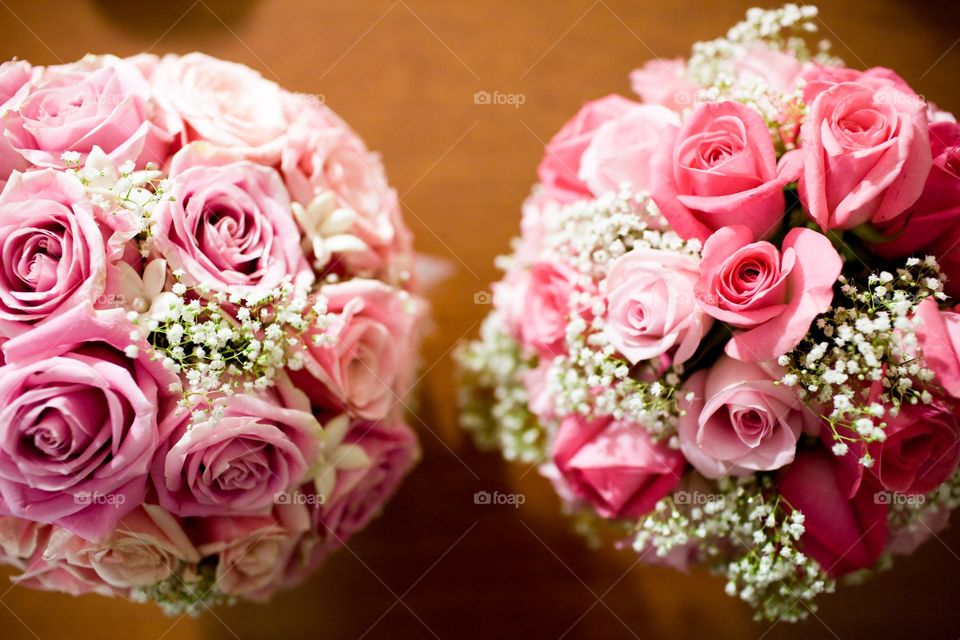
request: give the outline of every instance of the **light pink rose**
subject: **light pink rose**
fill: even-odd
[[[649,61],[639,68],[631,72],[630,77],[632,88],[642,98],[645,103],[662,105],[678,112],[693,106],[695,95],[698,88],[695,83],[685,78],[685,62],[681,59],[655,59]]]
[[[652,161],[653,198],[672,228],[683,237],[704,240],[716,229],[733,224],[746,224],[758,239],[774,234],[784,217],[785,203],[783,188],[789,181],[788,177],[778,174],[776,154],[768,128],[757,112],[742,104],[731,102],[714,102],[698,105],[679,130],[673,129],[666,134]]]
[[[307,205],[318,195],[330,193],[338,216],[347,220],[346,226],[350,234],[360,239],[365,245],[364,249],[352,248],[339,254],[331,268],[335,268],[341,263],[352,271],[373,274],[402,262],[401,268],[409,268],[412,257],[412,237],[401,217],[398,195],[389,185],[379,155],[369,151],[361,139],[341,120],[323,105],[305,104],[297,113],[296,118],[288,133],[281,154],[281,170],[293,200]]]
[[[23,60],[10,60],[0,64],[0,110],[18,109],[20,103],[27,93],[28,83],[41,72],[40,68],[33,67],[27,62]]]
[[[842,260],[828,239],[816,231],[803,228],[791,229],[783,240],[783,254],[767,241],[754,242],[751,230],[744,226],[729,226],[714,232],[704,245],[700,267],[701,277],[695,289],[698,302],[704,312],[716,319],[745,331],[735,334],[726,347],[727,354],[742,360],[755,361],[772,360],[793,349],[806,335],[814,318],[828,309],[833,299],[833,287],[842,269]]]
[[[603,123],[593,133],[592,140],[583,153],[578,176],[594,195],[602,195],[609,192],[618,192],[625,184],[629,184],[633,192],[648,191],[651,185],[650,170],[651,158],[668,128],[680,126],[680,120],[676,113],[660,105],[638,105],[621,116]]]
[[[758,79],[771,89],[780,92],[785,92],[795,83],[801,71],[801,64],[792,53],[775,50],[763,44],[754,44],[741,58],[736,61],[734,68],[738,81],[742,84],[748,84],[753,80]]]
[[[223,417],[199,423],[192,422],[189,413],[184,417],[156,453],[151,469],[151,476],[162,506],[181,517],[268,513],[279,494],[299,486],[318,455],[320,425],[310,411],[310,401],[283,376],[276,383],[285,387],[282,394],[295,400],[296,406],[285,405],[279,393],[264,393],[259,397],[251,395],[234,395],[226,400]]]
[[[150,357],[146,341],[131,341],[132,326],[121,309],[94,313],[80,308],[57,317],[2,345],[7,361],[0,371],[0,504],[7,513],[40,522],[57,524],[91,541],[105,539],[123,516],[143,502],[150,459],[164,435],[157,413],[166,411],[171,386],[179,380]],[[139,348],[139,355],[131,360],[123,351],[131,343]]]
[[[608,340],[632,364],[670,354],[678,365],[693,355],[713,321],[696,303],[694,288],[699,278],[699,267],[695,259],[675,252],[641,249],[635,249],[615,260],[605,282],[608,300],[604,332]]]
[[[157,205],[152,215],[154,247],[168,262],[171,269],[184,271],[184,282],[189,285],[204,285],[215,291],[246,293],[254,289],[271,291],[289,276],[296,285],[310,285],[313,275],[300,247],[300,235],[291,213],[289,196],[279,175],[274,169],[243,160],[234,162],[229,155],[215,153],[208,148],[190,145],[179,152],[173,159],[170,171],[172,201],[165,199]]]
[[[635,518],[652,510],[656,503],[679,485],[685,465],[684,459],[680,452],[653,441],[649,433],[642,425],[606,419],[588,420],[578,416],[570,416],[563,421],[554,441],[551,454],[557,468],[577,496],[592,505],[600,515],[606,518]]]
[[[47,561],[44,555],[45,546],[37,548],[32,557],[27,560],[22,574],[11,576],[11,583],[33,590],[64,593],[75,597],[88,594],[96,594],[106,597],[129,596],[129,592],[115,588],[103,581],[94,570],[89,568],[72,566],[65,562]]]
[[[787,167],[802,166],[799,184],[800,197],[811,217],[824,229],[849,229],[867,222],[880,223],[889,222],[907,210],[921,195],[932,161],[924,103],[915,96],[886,85],[875,88],[859,82],[843,82],[820,93],[809,107],[809,114],[801,130],[801,148],[785,156],[783,163]]]
[[[679,419],[678,432],[682,451],[688,461],[706,478],[718,478],[728,475],[738,476],[781,468],[793,461],[801,432],[816,433],[819,422],[815,413],[807,409],[794,390],[775,383],[775,377],[756,364],[741,362],[723,355],[711,368],[694,373],[687,381],[681,393],[683,414]]]
[[[350,281],[321,287],[319,294],[326,297],[328,312],[339,315],[330,330],[327,341],[316,344],[313,337],[324,333],[312,328],[305,335],[304,369],[290,372],[294,380],[316,406],[341,408],[356,417],[374,420],[382,418],[407,390],[400,388],[413,364],[412,341],[417,314],[406,294],[379,281],[356,278]]]
[[[955,311],[939,310],[935,298],[927,298],[918,305],[915,318],[921,323],[916,328],[916,334],[925,366],[934,371],[937,382],[947,394],[960,400],[960,314]]]
[[[580,177],[581,157],[592,140],[597,128],[605,122],[618,118],[639,105],[637,103],[617,95],[611,95],[588,103],[547,143],[545,155],[538,168],[539,180],[545,192],[544,197],[564,203],[591,196],[590,190]]]
[[[3,117],[6,141],[31,164],[44,167],[64,167],[63,152],[79,152],[82,160],[95,146],[101,148],[116,165],[131,159],[142,167],[149,161],[158,166],[164,164],[174,134],[153,121],[155,106],[152,101],[150,86],[135,66],[121,59],[110,56],[89,56],[76,63],[46,67],[27,86],[27,90],[16,109],[8,111]]]
[[[837,462],[830,452],[818,447],[799,452],[794,462],[777,475],[778,489],[788,505],[803,514],[805,531],[801,539],[801,550],[816,561],[830,576],[837,577],[859,570],[874,567],[888,540],[887,505],[875,497],[875,488],[865,486],[851,498],[843,491],[837,478]]]
[[[554,402],[547,388],[552,364],[549,360],[542,360],[536,368],[527,370],[523,373],[521,380],[528,397],[528,406],[531,412],[544,421],[554,419]]]
[[[577,292],[579,276],[571,267],[559,262],[538,262],[531,267],[525,277],[525,287],[521,290],[515,290],[512,295],[516,297],[510,304],[516,307],[518,311],[520,341],[526,347],[548,358],[565,352],[565,329],[570,316],[571,297]]]
[[[44,548],[51,526],[12,516],[0,516],[0,564],[12,566],[22,571],[27,568],[27,562],[38,550]]]
[[[288,122],[285,111],[282,91],[276,83],[265,79],[256,71],[244,65],[217,59],[201,53],[194,52],[183,56],[165,55],[153,72],[151,80],[158,96],[165,107],[178,114],[187,125],[186,137],[188,141],[203,139],[223,147],[254,148],[277,143],[285,132]],[[266,154],[274,156],[279,152],[279,148]]]
[[[45,170],[13,175],[0,196],[0,253],[2,260],[0,271],[0,334],[11,336],[21,333],[40,321],[78,305],[93,306],[104,290],[107,272],[105,231],[98,223],[79,180],[61,172]]]
[[[176,518],[156,505],[142,504],[125,516],[107,540],[100,542],[91,542],[64,529],[57,529],[51,534],[43,555],[45,562],[80,573],[92,572],[105,583],[118,590],[128,590],[140,587],[148,587],[169,578],[179,571],[185,563],[198,563],[201,557]]]
[[[264,601],[280,586],[286,568],[302,536],[311,529],[310,515],[306,506],[301,504],[277,505],[271,514],[264,516],[211,517],[189,521],[189,531],[203,557],[217,555],[216,579],[217,589],[225,594],[241,596],[256,601]]]

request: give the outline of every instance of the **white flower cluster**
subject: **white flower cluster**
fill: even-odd
[[[922,365],[916,337],[914,312],[919,302],[928,297],[945,298],[939,268],[933,256],[922,260],[912,257],[895,275],[886,271],[867,276],[867,286],[861,289],[841,275],[842,292],[851,305],[834,307],[816,321],[816,333],[809,336],[792,352],[779,358],[786,371],[780,382],[795,389],[805,399],[811,399],[825,407],[825,419],[833,431],[835,443],[833,450],[836,455],[845,455],[853,441],[875,442],[885,440],[884,423],[888,408],[891,416],[895,416],[902,404],[930,403],[933,395],[924,387],[934,379],[934,373]],[[873,462],[868,456],[860,462],[869,467]]]
[[[682,502],[670,496],[661,500],[653,512],[638,521],[634,547],[638,553],[654,552],[662,558],[672,553],[686,553],[692,561],[704,561],[727,578],[726,592],[739,597],[755,609],[757,619],[801,620],[817,609],[814,600],[819,594],[833,592],[835,584],[814,561],[798,550],[797,543],[805,531],[803,514],[787,508],[776,493],[771,479],[766,476],[752,476],[741,479],[724,478],[711,488],[715,494],[696,494],[706,499]]]

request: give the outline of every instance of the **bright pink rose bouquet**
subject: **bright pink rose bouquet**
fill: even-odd
[[[413,287],[411,239],[377,156],[319,98],[287,92],[249,68],[196,53],[183,56],[90,56],[71,64],[37,68],[17,59],[0,65],[0,364],[0,561],[22,570],[13,581],[33,588],[154,600],[173,613],[239,598],[262,599],[305,576],[378,512],[418,456],[417,442],[400,409],[411,377],[424,303]]]
[[[613,95],[587,104],[547,145],[537,185],[523,209],[522,234],[492,295],[493,308],[478,340],[462,349],[464,424],[481,444],[499,447],[507,458],[539,464],[579,523],[595,533],[614,532],[646,560],[680,566],[702,562],[727,578],[727,592],[749,602],[763,618],[795,620],[815,608],[811,601],[845,576],[886,566],[894,554],[909,554],[960,506],[960,312],[952,309],[960,290],[960,126],[888,69],[853,70],[805,41],[816,28],[816,8],[787,5],[776,11],[753,10],[722,39],[696,45],[689,60],[655,60],[632,74],[640,102]]]

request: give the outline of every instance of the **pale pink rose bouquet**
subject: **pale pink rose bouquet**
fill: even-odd
[[[656,60],[631,74],[640,102],[614,95],[589,103],[550,141],[538,172],[539,182],[523,209],[522,232],[492,293],[493,308],[477,341],[462,349],[464,426],[483,444],[500,448],[507,458],[538,464],[584,531],[625,541],[645,560],[682,567],[703,563],[726,577],[726,592],[744,599],[764,618],[795,620],[813,610],[816,595],[833,590],[838,579],[886,567],[894,554],[909,554],[960,506],[960,313],[951,309],[960,291],[960,126],[889,69],[854,70],[806,42],[816,28],[816,8],[787,5],[776,11],[753,10],[722,39],[696,45],[688,60]]]
[[[0,65],[0,436],[0,561],[21,569],[14,582],[33,588],[155,601],[171,612],[190,612],[239,598],[260,600],[308,575],[323,559],[375,516],[419,454],[414,434],[404,422],[402,403],[412,377],[424,304],[411,279],[412,243],[378,158],[318,97],[290,93],[246,67],[194,53],[182,56],[89,56],[75,63],[39,68],[17,59]]]

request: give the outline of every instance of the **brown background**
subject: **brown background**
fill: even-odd
[[[960,527],[949,530],[872,582],[823,599],[821,611],[803,626],[754,624],[746,607],[723,595],[721,580],[636,565],[629,552],[591,552],[568,529],[546,484],[526,469],[474,451],[456,434],[450,348],[475,328],[488,307],[473,304],[473,296],[498,276],[491,263],[517,229],[520,205],[531,184],[543,144],[583,101],[613,92],[628,92],[627,72],[650,57],[684,55],[694,40],[714,38],[736,22],[753,2],[617,0],[314,0],[0,1],[0,58],[20,57],[42,64],[74,60],[89,51],[121,54],[202,51],[251,65],[290,89],[320,95],[382,153],[422,252],[448,258],[457,271],[432,293],[438,327],[427,346],[420,415],[425,458],[383,516],[303,587],[278,597],[271,606],[240,606],[191,619],[167,618],[156,609],[91,597],[76,599],[0,585],[0,639],[135,638],[146,640],[308,638],[721,638],[960,638]],[[832,0],[821,3],[822,31],[851,66],[894,66],[918,91],[949,110],[960,112],[960,10],[956,1]],[[473,505],[474,491],[522,491],[528,499],[523,507]],[[475,91],[521,93],[526,101],[520,108],[473,104]]]

